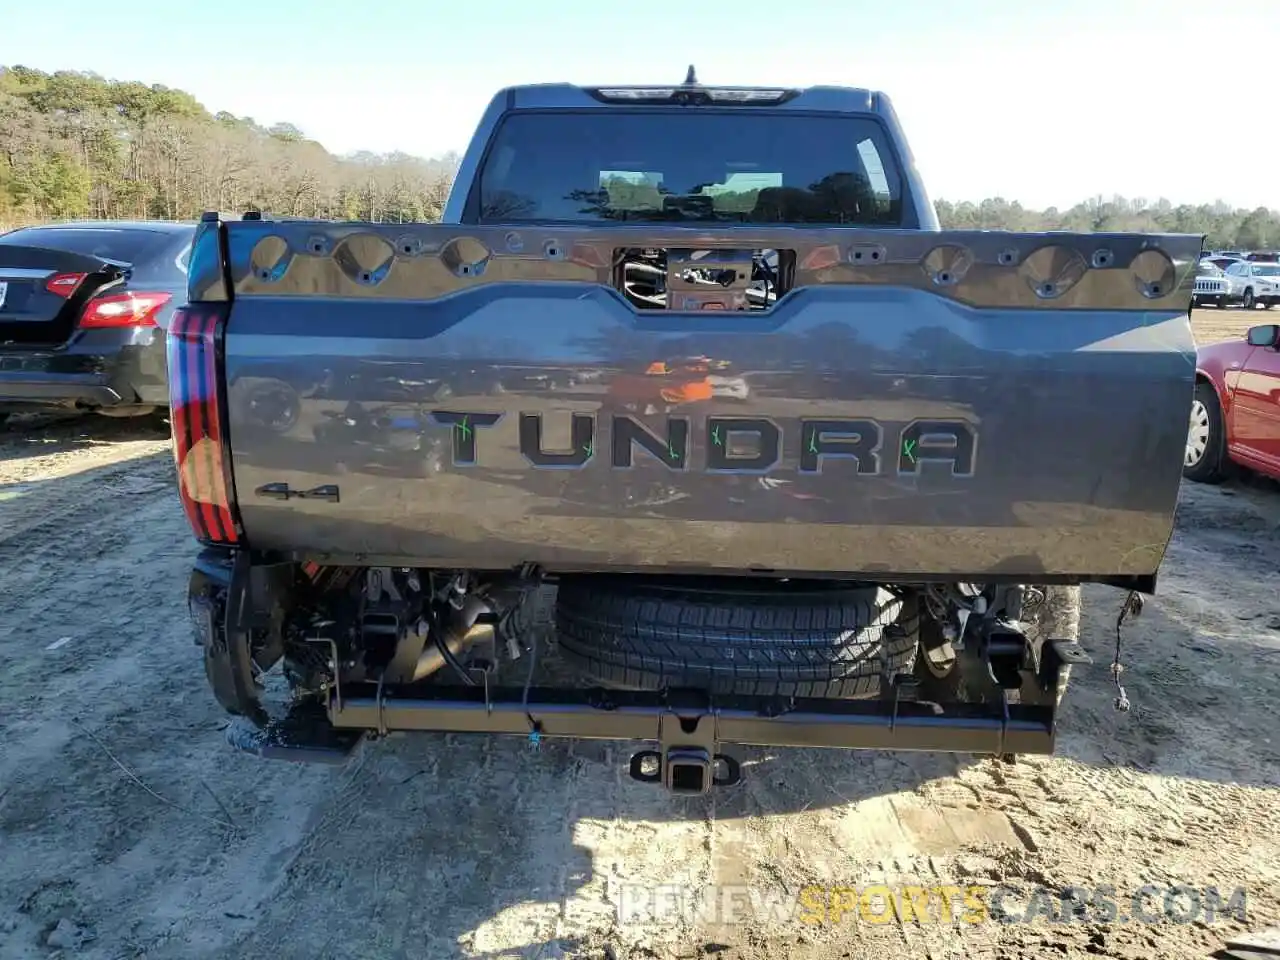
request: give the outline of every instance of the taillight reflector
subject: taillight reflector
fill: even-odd
[[[188,307],[175,310],[166,340],[172,431],[180,498],[195,537],[206,544],[239,544],[242,538],[234,498],[234,490],[221,420],[217,351],[222,315],[217,307]]]
[[[49,278],[45,285],[47,291],[65,299],[70,298],[75,292],[86,277],[87,273],[58,273]]]
[[[156,313],[171,300],[171,294],[162,292],[129,291],[94,298],[86,305],[80,321],[80,328],[110,328],[156,326]]]

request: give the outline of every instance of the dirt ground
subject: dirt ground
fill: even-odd
[[[1249,311],[1231,308],[1224,310],[1206,308],[1193,311],[1193,329],[1198,343],[1211,343],[1243,336],[1248,327],[1255,324],[1274,322],[1280,322],[1280,316],[1273,311]]]
[[[1186,485],[1159,593],[1124,633],[1124,679],[1132,710],[1115,712],[1109,670],[1121,593],[1100,587],[1086,590],[1082,638],[1096,662],[1072,676],[1056,756],[1006,764],[949,755],[746,751],[745,783],[704,800],[679,800],[625,778],[626,746],[422,736],[369,743],[343,768],[271,763],[231,750],[193,645],[183,602],[193,545],[176,500],[168,440],[124,423],[76,420],[0,434],[0,958],[506,958],[717,958],[732,960],[922,957],[1031,957],[1206,958],[1233,936],[1280,923],[1280,593],[1280,490],[1262,480],[1219,488]],[[855,914],[819,925],[777,914],[673,913],[670,891],[746,885],[751,904],[793,902],[811,886],[864,888],[877,884],[1115,888],[1122,908],[1141,886],[1246,889],[1247,918],[1127,923],[872,922]],[[1210,312],[1201,339],[1238,335],[1244,324],[1238,311]]]

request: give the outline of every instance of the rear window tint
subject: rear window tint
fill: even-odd
[[[899,225],[902,219],[901,180],[882,126],[872,118],[845,115],[821,116],[775,112],[689,108],[644,111],[619,108],[597,111],[516,113],[507,117],[499,127],[480,174],[480,218],[482,222],[567,221],[719,221]]]
[[[141,265],[161,254],[168,248],[178,244],[178,238],[172,234],[156,231],[109,228],[51,228],[21,229],[0,237],[0,244],[26,245],[66,251],[111,260]]]

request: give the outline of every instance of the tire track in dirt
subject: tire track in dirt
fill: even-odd
[[[145,575],[149,560],[146,547],[189,551],[189,535],[173,516],[178,501],[172,485],[172,464],[157,453],[122,465],[95,469],[80,475],[45,481],[37,488],[27,488],[21,497],[0,504],[0,580],[6,587],[0,595],[0,621],[6,621],[22,606],[27,616],[44,614],[52,603],[63,614],[76,614],[75,607],[90,598],[82,594],[69,606],[61,591],[48,591],[50,576],[91,570],[101,580],[104,571],[121,574],[121,589]],[[161,535],[149,544],[139,541],[139,523]]]
[[[28,458],[0,459],[0,492],[13,492],[12,477],[22,477],[21,495],[0,498],[0,584],[0,653],[7,667],[0,679],[0,741],[0,848],[0,957],[44,956],[43,936],[60,920],[91,938],[75,953],[87,956],[200,955],[226,942],[231,914],[269,889],[275,878],[267,866],[279,848],[296,842],[311,800],[294,792],[320,781],[326,772],[272,770],[228,753],[220,732],[226,720],[205,692],[182,598],[193,550],[173,492],[164,441],[112,448],[95,447],[47,458],[50,477],[42,477]],[[128,778],[106,750],[177,807],[155,800]],[[223,816],[219,803],[230,811],[240,829],[229,832],[208,822]],[[70,641],[47,650],[62,633]]]

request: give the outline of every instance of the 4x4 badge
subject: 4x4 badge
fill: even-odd
[[[264,485],[256,488],[255,495],[262,497],[281,500],[297,499],[320,500],[338,504],[340,498],[338,485],[321,485],[308,490],[292,490],[287,483],[279,482]]]

